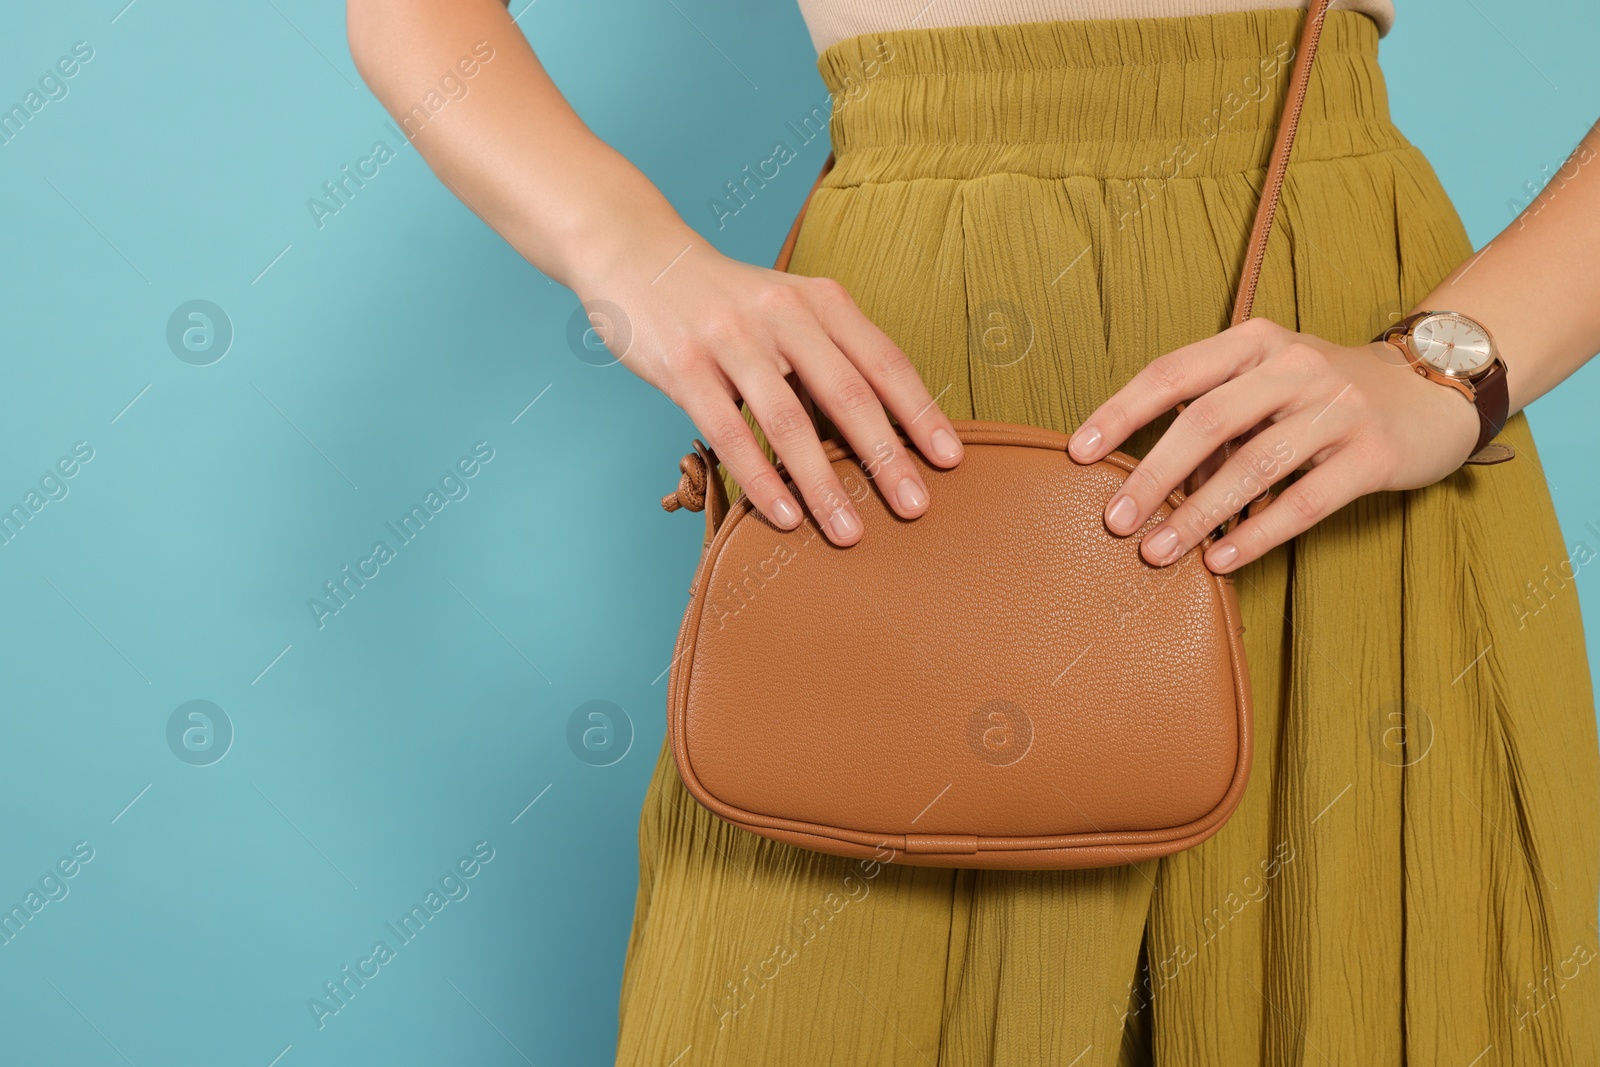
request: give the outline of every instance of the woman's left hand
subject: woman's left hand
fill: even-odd
[[[1083,464],[1103,458],[1144,425],[1183,402],[1189,403],[1105,507],[1105,524],[1118,536],[1133,533],[1192,472],[1215,470],[1167,519],[1144,536],[1140,552],[1150,564],[1165,565],[1177,560],[1229,517],[1294,469],[1308,470],[1264,509],[1239,524],[1204,554],[1209,569],[1224,574],[1255,560],[1358,497],[1375,491],[1412,489],[1435,483],[1459,467],[1471,452],[1480,428],[1476,408],[1458,391],[1417,375],[1393,346],[1380,342],[1348,348],[1256,318],[1157,358],[1090,415],[1071,438],[1070,456]],[[1249,435],[1226,462],[1219,463],[1224,442]]]

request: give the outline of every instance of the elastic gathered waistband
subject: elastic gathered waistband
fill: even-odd
[[[969,178],[1007,172],[1049,177],[1087,176],[1111,179],[1220,175],[1264,168],[1284,100],[1305,12],[1288,8],[1173,18],[1093,20],[892,31],[849,38],[826,49],[817,62],[834,102],[831,129],[837,163],[826,184],[831,187],[916,178]],[[1411,148],[1389,119],[1386,87],[1377,61],[1378,33],[1370,17],[1348,10],[1328,14],[1297,135],[1294,162],[1331,159]]]

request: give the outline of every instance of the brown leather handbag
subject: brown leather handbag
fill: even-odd
[[[1210,538],[1168,567],[1152,567],[1138,554],[1141,537],[1181,502],[1178,492],[1134,536],[1115,537],[1103,525],[1102,510],[1136,463],[1121,452],[1085,466],[1067,456],[1067,434],[1008,423],[956,421],[966,456],[954,470],[935,469],[911,451],[935,504],[916,521],[901,520],[885,505],[845,443],[829,440],[826,453],[857,506],[865,534],[855,547],[836,548],[810,518],[790,532],[772,525],[743,497],[728,506],[712,453],[701,442],[682,460],[680,486],[662,505],[706,511],[706,539],[671,668],[667,701],[669,737],[678,771],[690,794],[718,817],[761,836],[825,853],[924,866],[1029,869],[1113,866],[1166,855],[1196,845],[1216,832],[1238,806],[1251,764],[1251,694],[1232,579],[1210,573],[1200,558]],[[1328,0],[1314,0],[1305,23],[1234,306],[1233,322],[1248,319]],[[786,270],[801,223],[797,218],[776,265]]]

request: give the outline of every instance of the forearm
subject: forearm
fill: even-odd
[[[1518,411],[1559,384],[1600,351],[1600,125],[1593,127],[1545,188],[1513,222],[1478,253],[1459,266],[1415,308],[1456,310],[1484,324],[1493,334],[1507,368],[1511,413]]]
[[[407,129],[414,145],[438,177],[528,260],[558,282],[574,288],[632,264],[664,263],[690,242],[702,242],[642,172],[589,131],[555,86],[500,0],[348,0],[347,15],[351,52],[364,81],[399,123],[431,93],[438,94],[441,76],[453,73],[467,91],[427,117],[423,129]],[[457,66],[482,41],[493,52],[468,81]]]

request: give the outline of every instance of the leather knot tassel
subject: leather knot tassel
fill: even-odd
[[[682,508],[696,513],[704,509],[709,472],[706,464],[698,452],[687,453],[680,461],[679,468],[682,473],[676,490],[662,498],[661,505],[665,511],[670,512]]]

